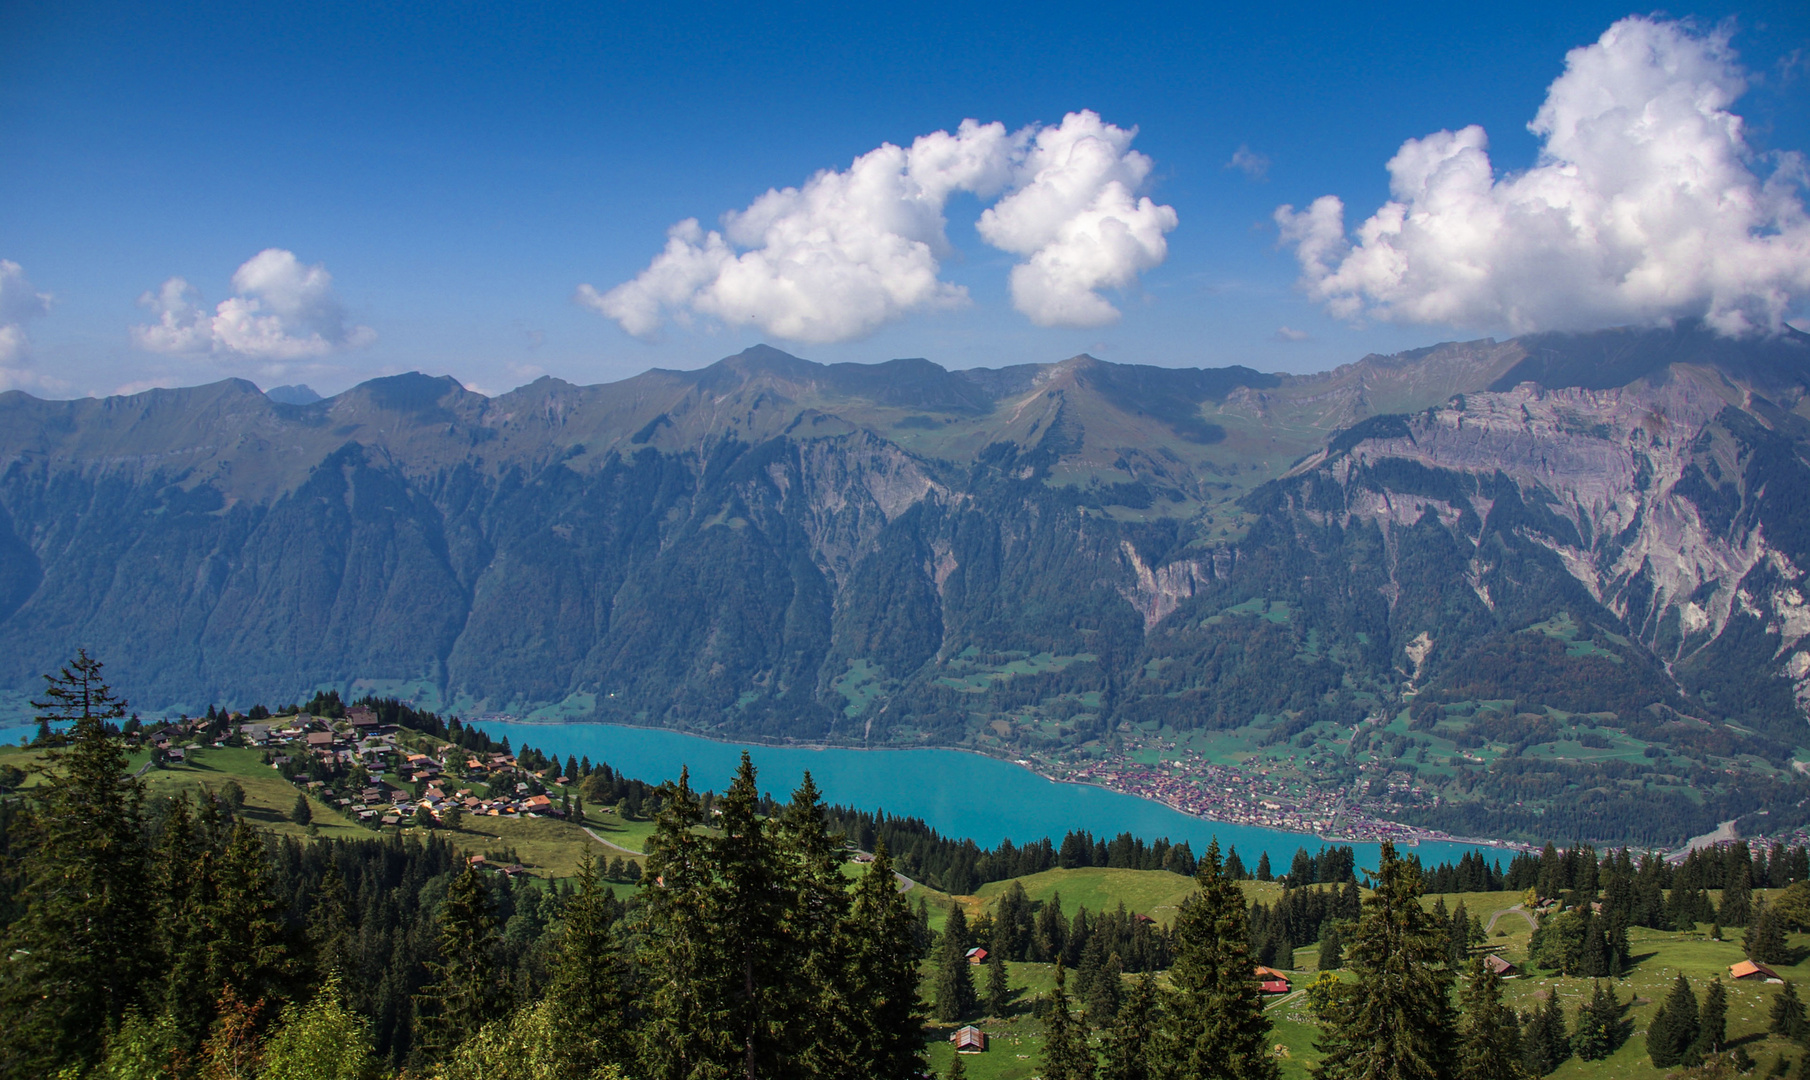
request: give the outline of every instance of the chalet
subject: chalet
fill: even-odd
[[[1283,972],[1267,966],[1257,966],[1254,970],[1255,976],[1259,982],[1259,988],[1261,993],[1285,994],[1289,992],[1290,986],[1288,976]]]
[[[523,802],[522,806],[523,812],[531,812],[542,813],[550,811],[552,807],[552,803],[549,797],[545,795],[536,795]]]
[[[1766,981],[1777,980],[1782,981],[1775,971],[1766,966],[1750,960],[1744,960],[1729,967],[1731,979],[1750,981]]]
[[[1483,959],[1484,966],[1491,972],[1500,978],[1514,977],[1518,973],[1518,968],[1512,963],[1506,960],[1502,956],[1495,954],[1488,954]]]
[[[306,743],[310,749],[330,749],[335,739],[331,732],[309,732],[306,737]]]
[[[949,1037],[957,1053],[981,1053],[987,1050],[987,1036],[985,1032],[971,1024],[960,1028]]]
[[[989,954],[985,948],[981,947],[972,947],[965,954],[968,961],[971,965],[980,965],[985,963]]]

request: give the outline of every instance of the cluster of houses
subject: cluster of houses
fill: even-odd
[[[563,816],[563,808],[545,793],[539,777],[522,769],[514,756],[500,753],[477,754],[453,745],[442,747],[439,756],[409,750],[399,742],[396,726],[381,724],[374,710],[353,706],[343,720],[301,714],[251,722],[236,716],[219,746],[235,735],[246,745],[267,750],[270,765],[325,802],[368,826],[398,825],[424,814],[443,825],[455,810],[461,815],[502,817]],[[184,759],[185,726],[177,725],[159,734],[152,744],[174,762]],[[486,785],[489,794],[480,797],[468,783]],[[563,778],[549,778],[548,783],[563,784]]]

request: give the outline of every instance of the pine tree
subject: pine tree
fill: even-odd
[[[1264,852],[1260,857],[1256,872],[1256,880],[1263,882],[1269,882],[1275,880],[1272,872],[1270,859],[1268,853]]]
[[[1330,925],[1322,932],[1317,965],[1319,970],[1324,971],[1336,970],[1343,965],[1343,947],[1342,938],[1336,925]]]
[[[1079,1019],[1071,1012],[1066,989],[1065,965],[1059,958],[1055,970],[1055,982],[1045,1022],[1044,1077],[1048,1080],[1093,1080],[1095,1071],[1092,1051],[1087,1044],[1087,1035]]]
[[[788,894],[782,919],[784,963],[793,975],[776,986],[774,1004],[780,1015],[810,1015],[813,1019],[809,1037],[792,1043],[784,1072],[801,1078],[847,1075],[855,1067],[852,1058],[859,1028],[869,1022],[848,994],[844,971],[850,944],[844,938],[849,902],[847,883],[840,871],[842,857],[838,842],[828,834],[820,793],[807,770],[788,805],[779,814],[775,839],[782,869],[781,893]]]
[[[0,1021],[8,1035],[0,1052],[0,1075],[50,1075],[69,1062],[90,1063],[101,1050],[104,1031],[120,1021],[159,961],[152,949],[154,908],[146,903],[147,853],[142,840],[142,786],[128,775],[123,750],[106,729],[107,721],[124,715],[125,705],[101,678],[101,664],[83,651],[56,675],[47,676],[46,700],[35,703],[45,721],[73,721],[66,750],[51,751],[37,795],[37,808],[23,824],[25,852],[17,867],[23,915],[6,929],[0,954],[9,958],[0,968]]]
[[[1471,921],[1462,900],[1459,900],[1449,921],[1447,935],[1448,963],[1454,972],[1462,970],[1466,967],[1469,953]]]
[[[735,778],[718,804],[720,834],[708,843],[718,885],[707,893],[707,923],[726,949],[723,967],[717,972],[717,1006],[723,1013],[714,1028],[723,1041],[722,1067],[746,1080],[780,1074],[789,1049],[784,1035],[791,978],[783,965],[789,957],[783,935],[786,908],[775,847],[759,814],[760,797],[750,756],[745,750]]]
[[[1422,888],[1418,865],[1398,857],[1392,844],[1382,844],[1371,896],[1362,901],[1362,913],[1351,931],[1345,967],[1356,974],[1355,982],[1342,985],[1332,996],[1323,1022],[1321,1075],[1330,1080],[1433,1080],[1445,1074],[1454,1033],[1448,994],[1453,975],[1446,965],[1446,941],[1419,903]]]
[[[1010,994],[1005,962],[1000,952],[994,951],[989,954],[988,963],[988,976],[986,998],[989,1015],[999,1018],[1005,1018],[1009,1013]]]
[[[1731,856],[1729,869],[1722,893],[1722,902],[1717,915],[1717,923],[1721,926],[1746,927],[1753,917],[1752,898],[1752,864],[1746,857]]]
[[[1802,1042],[1810,1029],[1810,1021],[1807,1021],[1805,1007],[1792,982],[1786,982],[1771,1006],[1769,1029],[1771,1033],[1793,1041]]]
[[[428,964],[433,980],[417,997],[418,1038],[427,1061],[444,1062],[458,1044],[497,1016],[501,1005],[499,984],[494,960],[497,932],[487,885],[476,867],[469,865],[451,884],[439,916],[439,961]]]
[[[1535,1077],[1548,1075],[1572,1055],[1563,1012],[1556,989],[1547,992],[1544,1005],[1528,1014],[1523,1037],[1523,1062],[1527,1071]]]
[[[977,1002],[970,964],[965,954],[969,947],[966,917],[959,903],[953,902],[935,953],[935,1018],[946,1023],[959,1021],[973,1012]]]
[[[1154,978],[1146,971],[1133,985],[1122,1004],[1118,1015],[1102,1039],[1103,1060],[1098,1080],[1153,1080],[1157,1076],[1152,1059],[1152,1049],[1155,1045],[1160,1021],[1160,1004]]]
[[[1085,1008],[1088,1019],[1096,1028],[1110,1024],[1119,1012],[1122,999],[1122,980],[1123,964],[1117,952],[1112,952],[1099,970],[1086,995]]]
[[[1616,1037],[1619,1026],[1620,1006],[1612,990],[1606,990],[1601,982],[1596,982],[1591,999],[1579,1005],[1572,1043],[1576,1055],[1584,1061],[1598,1061],[1607,1057],[1616,1049]]]
[[[1727,1045],[1727,1003],[1725,989],[1719,978],[1712,978],[1704,996],[1700,1010],[1698,1031],[1691,1048],[1691,1055],[1699,1060],[1710,1055],[1720,1053]]]
[[[590,1076],[606,1064],[627,1064],[628,1048],[624,1023],[627,1001],[624,991],[625,968],[610,930],[619,910],[612,894],[601,886],[591,856],[587,851],[580,860],[574,893],[566,905],[552,980],[546,994],[549,1024],[555,1034],[557,1050],[575,1076]]]
[[[1175,960],[1170,974],[1173,988],[1166,1001],[1156,1051],[1163,1072],[1182,1077],[1219,1076],[1243,1080],[1275,1080],[1279,1069],[1269,1053],[1268,1037],[1272,1025],[1264,1015],[1249,944],[1250,934],[1247,911],[1239,884],[1224,874],[1216,841],[1211,843],[1196,870],[1198,889],[1184,904],[1174,924]]]
[[[1784,963],[1790,958],[1782,921],[1776,912],[1762,899],[1755,907],[1752,921],[1743,939],[1743,948],[1749,959],[1759,963]]]
[[[274,894],[269,861],[261,833],[242,821],[233,828],[230,839],[215,866],[211,901],[205,914],[209,985],[215,993],[230,989],[236,998],[259,1010],[288,996],[299,969],[284,919],[284,905]]]
[[[847,931],[841,936],[848,946],[846,985],[851,1008],[866,1020],[855,1032],[850,1056],[857,1068],[852,1075],[880,1080],[907,1080],[922,1068],[923,1044],[921,1033],[924,1016],[919,996],[918,955],[915,948],[916,918],[896,887],[893,865],[883,842],[876,845],[874,859],[853,890]]]
[[[297,824],[306,826],[312,822],[312,811],[308,800],[305,794],[298,793],[290,814],[290,819]]]
[[[1649,1025],[1647,1044],[1649,1055],[1655,1065],[1662,1068],[1691,1063],[1689,1051],[1697,1039],[1699,1022],[1697,998],[1683,974],[1676,978],[1672,989]]]
[[[1520,1080],[1524,1075],[1521,1065],[1521,1030],[1513,1011],[1502,1002],[1499,977],[1478,957],[1472,961],[1468,983],[1461,993],[1461,1018],[1458,1029],[1455,1080]]]
[[[958,1052],[952,1055],[949,1068],[945,1074],[946,1080],[964,1080],[966,1074],[962,1054]]]

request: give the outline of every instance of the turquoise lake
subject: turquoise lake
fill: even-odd
[[[1091,786],[1050,781],[1023,767],[981,755],[946,749],[875,750],[779,747],[721,742],[672,731],[588,723],[544,724],[486,722],[475,726],[519,749],[525,743],[551,756],[589,757],[593,763],[604,762],[622,774],[651,783],[677,779],[681,766],[687,766],[695,789],[726,789],[746,749],[758,771],[760,788],[784,802],[808,769],[827,802],[922,819],[945,836],[970,838],[988,848],[1007,838],[1021,844],[1047,837],[1058,843],[1066,832],[1080,828],[1109,838],[1123,831],[1150,840],[1165,836],[1175,842],[1186,840],[1198,856],[1215,837],[1225,850],[1234,846],[1249,867],[1266,851],[1278,873],[1284,872],[1298,847],[1316,850],[1324,841],[1300,834],[1205,820],[1148,800]],[[1451,843],[1425,842],[1403,850],[1417,854],[1426,865],[1455,860],[1476,849],[1505,866],[1513,851]],[[1361,865],[1375,866],[1377,844],[1354,844]]]
[[[784,802],[808,769],[827,802],[922,819],[946,837],[970,838],[989,848],[1008,838],[1021,845],[1047,837],[1058,843],[1069,830],[1083,829],[1108,838],[1125,831],[1147,840],[1187,841],[1198,856],[1215,837],[1225,850],[1235,847],[1248,867],[1265,851],[1280,874],[1300,847],[1315,851],[1325,841],[1306,835],[1197,818],[1149,800],[1088,785],[1053,782],[1015,764],[981,755],[946,749],[876,750],[780,747],[722,742],[668,730],[589,723],[486,723],[473,725],[519,749],[525,743],[549,755],[587,757],[630,777],[653,783],[677,779],[681,767],[688,766],[694,789],[726,789],[745,749],[752,755],[762,790]],[[1512,850],[1442,842],[1426,842],[1405,849],[1429,865],[1453,860],[1474,849],[1506,865]],[[0,726],[0,742],[16,743],[35,732],[35,725]],[[1375,866],[1378,844],[1353,844],[1361,866]]]

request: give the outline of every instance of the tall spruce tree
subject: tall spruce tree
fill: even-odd
[[[1335,970],[1343,966],[1343,940],[1337,924],[1330,924],[1322,931],[1317,964],[1318,970],[1325,971]]]
[[[972,967],[966,956],[969,936],[965,914],[959,903],[952,903],[935,955],[934,993],[935,997],[934,1013],[938,1020],[947,1023],[959,1021],[974,1012],[977,1001],[972,975]]]
[[[1755,962],[1773,964],[1786,962],[1789,956],[1782,917],[1762,898],[1755,907],[1753,917],[1742,942],[1746,955]]]
[[[1118,1015],[1102,1037],[1102,1060],[1098,1080],[1154,1080],[1158,1075],[1152,1051],[1156,1043],[1160,1017],[1160,1002],[1156,985],[1151,974],[1147,971],[1133,983],[1121,1006]]]
[[[1571,1056],[1571,1047],[1562,1007],[1556,989],[1547,991],[1544,1003],[1529,1012],[1523,1031],[1523,1062],[1527,1072],[1536,1077],[1548,1075]]]
[[[1726,927],[1746,927],[1753,918],[1752,893],[1752,864],[1747,858],[1731,857],[1722,893],[1722,902],[1717,913],[1717,924]]]
[[[1094,1054],[1088,1045],[1086,1030],[1079,1018],[1072,1012],[1067,994],[1065,964],[1059,959],[1056,964],[1053,989],[1045,1022],[1045,1042],[1043,1056],[1043,1075],[1046,1080],[1093,1080],[1095,1073]]]
[[[714,933],[723,943],[724,967],[716,974],[722,1017],[714,1031],[725,1053],[720,1063],[732,1075],[748,1080],[782,1074],[790,1049],[785,1033],[793,981],[783,965],[791,958],[783,934],[787,915],[779,855],[759,813],[760,797],[750,756],[745,750],[734,780],[717,804],[719,835],[710,840],[709,849],[718,884],[708,892],[706,913]]]
[[[1727,1042],[1727,1003],[1725,987],[1719,978],[1712,978],[1705,992],[1699,1012],[1698,1032],[1692,1043],[1691,1055],[1699,1060],[1725,1050]]]
[[[425,1059],[431,1062],[444,1062],[460,1042],[501,1014],[502,998],[494,956],[498,934],[490,893],[480,871],[470,864],[451,884],[438,918],[439,959],[427,965],[433,980],[417,997],[418,1040]]]
[[[1594,984],[1592,997],[1579,1005],[1572,1041],[1572,1046],[1576,1056],[1585,1061],[1597,1061],[1608,1057],[1616,1048],[1620,1022],[1620,1005],[1612,990],[1608,989],[1599,981]]]
[[[1163,1074],[1185,1080],[1212,1076],[1249,1080],[1274,1080],[1280,1073],[1269,1051],[1270,1021],[1265,1017],[1251,953],[1248,915],[1239,884],[1224,873],[1216,840],[1198,863],[1196,879],[1199,888],[1184,904],[1174,924],[1175,961],[1171,971],[1172,990],[1164,1003],[1156,1050]]]
[[[787,900],[782,918],[784,963],[793,976],[776,987],[775,1007],[784,1015],[811,1015],[810,1037],[791,1042],[784,1071],[800,1078],[843,1076],[853,1072],[857,1029],[869,1021],[849,994],[844,971],[850,944],[844,939],[849,903],[847,883],[839,871],[843,855],[826,827],[821,795],[808,770],[778,818],[776,839],[782,873],[781,889]]]
[[[1502,1002],[1499,976],[1478,957],[1472,961],[1468,981],[1461,993],[1461,1017],[1458,1028],[1454,1080],[1522,1080],[1525,1074],[1521,1062],[1521,1030],[1513,1010]]]
[[[1676,976],[1672,989],[1649,1024],[1647,1043],[1649,1055],[1655,1066],[1663,1068],[1692,1063],[1690,1051],[1698,1035],[1699,1007],[1697,998],[1684,974]]]
[[[1010,1004],[1010,992],[1005,960],[1002,953],[998,951],[991,951],[987,960],[988,972],[986,995],[986,1003],[989,1014],[997,1018],[1004,1018],[1008,1015]]]
[[[724,959],[706,909],[714,885],[707,839],[696,830],[703,820],[702,808],[689,783],[689,770],[682,767],[679,781],[661,785],[654,832],[645,843],[647,874],[654,886],[644,890],[636,934],[640,942],[638,967],[662,974],[653,981],[642,1004],[646,1019],[640,1030],[640,1056],[644,1072],[654,1080],[685,1080],[720,1070],[720,1048],[711,1044],[719,1007],[712,990],[722,975]]]
[[[1803,1042],[1810,1031],[1810,1020],[1807,1020],[1805,1007],[1793,984],[1787,981],[1774,999],[1769,1014],[1769,1032],[1795,1042]]]
[[[608,1064],[628,1065],[629,1045],[624,1025],[628,1002],[624,987],[626,969],[611,929],[621,909],[610,892],[602,887],[589,851],[581,857],[576,878],[576,889],[566,905],[552,980],[546,995],[548,1018],[558,1052],[574,1076],[591,1076]]]
[[[10,958],[0,968],[0,1022],[7,1036],[0,1043],[0,1075],[51,1075],[67,1064],[92,1062],[100,1051],[104,1032],[119,1022],[155,969],[154,906],[145,902],[149,860],[143,839],[142,786],[128,775],[123,750],[107,729],[107,721],[125,715],[125,704],[102,679],[102,664],[83,651],[57,674],[46,676],[45,700],[33,702],[46,722],[72,722],[67,748],[49,753],[34,810],[21,823],[25,850],[16,869],[23,914],[6,929],[0,954]]]
[[[1446,1073],[1454,1032],[1448,997],[1452,974],[1446,964],[1447,942],[1419,902],[1422,890],[1419,866],[1398,856],[1392,844],[1382,844],[1371,896],[1362,901],[1361,913],[1351,932],[1345,965],[1357,978],[1334,991],[1322,1020],[1320,1075],[1330,1080],[1437,1080]]]
[[[914,947],[916,919],[896,886],[893,865],[884,843],[876,844],[874,859],[854,887],[846,931],[841,938],[846,943],[848,964],[845,984],[852,1009],[866,1021],[855,1029],[851,1057],[858,1070],[851,1075],[883,1080],[906,1080],[922,1069],[923,1045],[921,1034],[924,1014],[919,994],[918,958]]]

